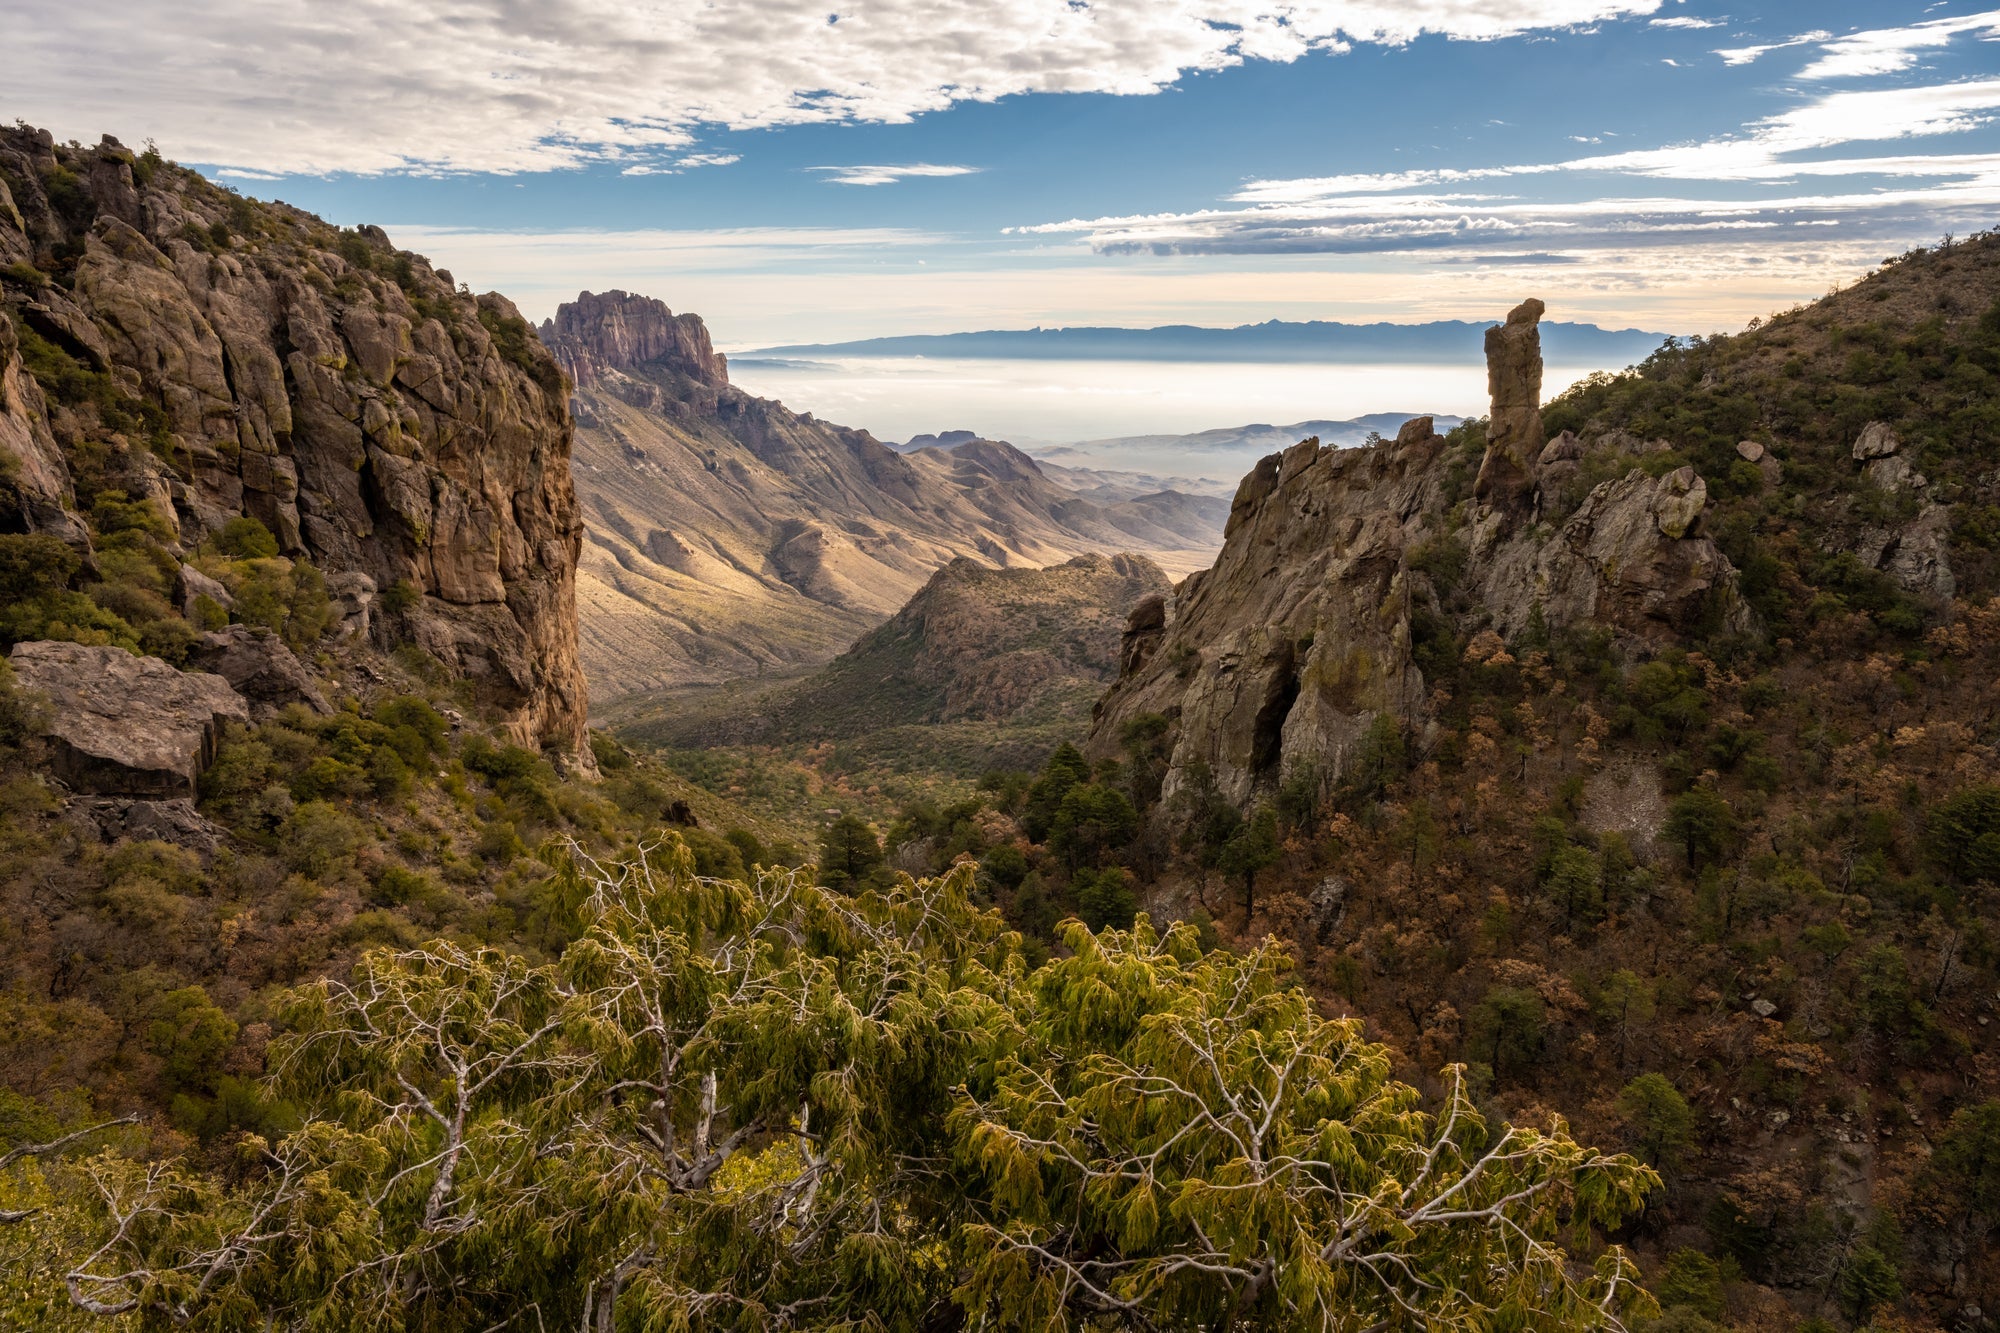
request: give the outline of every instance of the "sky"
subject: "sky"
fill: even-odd
[[[0,112],[87,142],[104,132],[160,150],[251,195],[288,201],[344,224],[375,222],[480,290],[502,289],[537,320],[581,288],[624,287],[703,314],[723,348],[992,327],[1495,317],[1529,293],[1548,301],[1550,317],[1677,332],[1725,330],[1856,279],[1887,255],[2000,221],[2000,11],[1974,3],[1728,3],[1724,0],[287,0],[0,0],[9,49]]]

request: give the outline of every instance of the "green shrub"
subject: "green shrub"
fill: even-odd
[[[1695,1113],[1682,1095],[1666,1077],[1658,1073],[1647,1073],[1629,1082],[1619,1094],[1617,1104],[1635,1149],[1644,1160],[1664,1172],[1670,1170],[1693,1143],[1696,1123]]]
[[[214,534],[212,541],[217,551],[231,558],[250,560],[271,558],[280,555],[276,536],[259,520],[250,516],[239,516],[228,521]]]

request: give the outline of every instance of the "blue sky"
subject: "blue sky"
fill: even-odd
[[[642,5],[599,0],[194,0],[172,7],[0,0],[16,45],[0,111],[84,140],[108,131],[344,223],[376,221],[478,287],[505,290],[536,318],[581,287],[625,286],[705,314],[725,346],[1032,324],[1236,323],[1267,318],[1413,319],[1490,316],[1532,290],[1560,317],[1678,331],[1726,328],[1855,278],[1886,253],[2000,221],[2000,10],[1964,3],[1799,3],[1744,8],[1710,0],[677,0]]]

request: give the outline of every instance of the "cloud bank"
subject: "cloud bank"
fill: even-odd
[[[1920,142],[1982,129],[2000,115],[2000,79],[1972,79],[1954,83],[1850,89],[1823,93],[1724,138],[1553,162],[1252,181],[1214,208],[1185,212],[1078,219],[1019,229],[1025,234],[1082,235],[1098,253],[1180,255],[1434,252],[1497,249],[1550,253],[1711,244],[1728,234],[1767,246],[1793,244],[1825,228],[1857,241],[1991,226],[2000,214],[2000,152],[1937,152]],[[1529,177],[1543,178],[1542,194],[1534,199],[1493,192],[1496,186]],[[1875,34],[1856,34],[1843,51],[1903,49]],[[1983,19],[1953,21],[1952,33],[1982,31]],[[1908,145],[1896,151],[1853,152],[1855,144]]]
[[[106,131],[151,135],[179,159],[266,173],[527,172],[607,162],[670,169],[705,127],[745,128],[845,121],[898,122],[957,103],[1035,92],[1154,93],[1192,72],[1342,50],[1356,43],[1399,45],[1426,34],[1481,40],[1656,11],[1660,0],[740,0],[642,5],[616,0],[343,0],[188,0],[141,20],[128,0],[0,0],[11,52],[4,111],[82,138]],[[115,77],[77,78],[84,69],[115,71]]]

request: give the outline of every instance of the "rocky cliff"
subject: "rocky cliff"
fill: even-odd
[[[1177,728],[1164,794],[1169,798],[1192,781],[1212,781],[1226,800],[1248,807],[1291,776],[1328,784],[1342,777],[1380,717],[1421,730],[1430,711],[1424,649],[1446,627],[1491,630],[1495,642],[1587,623],[1605,627],[1619,643],[1649,643],[1706,625],[1749,629],[1733,567],[1701,527],[1707,488],[1691,466],[1649,473],[1625,436],[1543,441],[1540,415],[1539,301],[1528,301],[1494,329],[1487,343],[1493,410],[1485,430],[1438,437],[1428,417],[1407,422],[1395,440],[1353,449],[1326,448],[1313,438],[1263,460],[1240,484],[1216,564],[1189,577],[1170,599],[1139,607],[1128,627],[1120,679],[1098,708],[1091,746],[1102,757],[1116,755],[1125,726],[1140,715],[1164,714]],[[1573,512],[1558,512],[1585,463],[1610,477],[1590,488]]]
[[[109,138],[89,150],[25,127],[0,131],[0,529],[53,534],[91,561],[90,536],[78,512],[106,499],[151,500],[171,527],[170,548],[186,554],[242,516],[274,533],[281,557],[303,558],[324,574],[345,615],[344,628],[384,647],[411,641],[478,688],[517,740],[575,754],[582,750],[587,696],[577,648],[574,577],[582,527],[569,475],[571,431],[563,372],[504,296],[472,294],[371,227],[345,231],[283,204],[258,204]]]
[[[1082,498],[1009,444],[978,439],[900,454],[863,431],[833,425],[733,387],[699,317],[673,313],[658,300],[613,292],[581,295],[542,326],[542,337],[577,382],[576,479],[590,527],[580,573],[584,657],[595,691],[603,699],[657,687],[713,682],[825,661],[898,610],[941,567],[962,556],[995,567],[1051,566],[1084,552],[1139,550],[1180,573],[1207,562],[1220,538],[1216,501],[1168,493],[1102,502]]]

